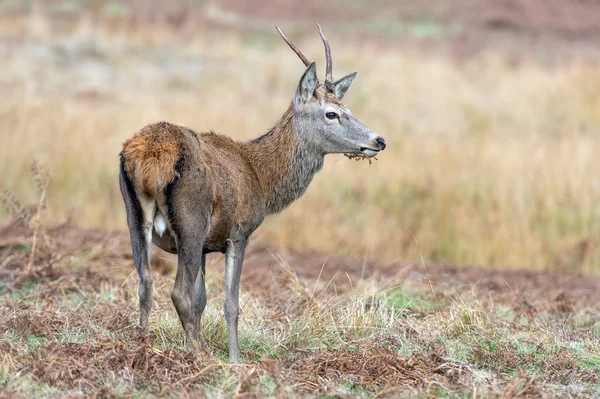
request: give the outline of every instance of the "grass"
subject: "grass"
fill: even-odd
[[[586,314],[587,308],[578,305],[570,312],[542,312],[520,321],[517,303],[477,291],[437,288],[437,307],[433,306],[427,282],[397,284],[391,281],[384,284],[366,280],[337,294],[330,290],[314,290],[315,284],[286,272],[266,290],[243,291],[241,298],[240,341],[244,363],[239,366],[227,365],[226,327],[221,309],[223,298],[222,273],[209,268],[208,281],[209,303],[203,319],[203,334],[208,347],[195,354],[183,342],[182,329],[169,301],[169,287],[173,285],[174,273],[154,275],[156,294],[150,322],[149,338],[140,336],[135,325],[137,316],[136,281],[107,258],[100,257],[96,262],[91,262],[86,273],[70,277],[68,264],[56,271],[66,294],[46,289],[53,281],[42,279],[35,284],[9,285],[11,291],[0,294],[0,320],[5,329],[1,337],[0,376],[4,392],[47,397],[59,397],[77,392],[86,395],[97,393],[117,397],[153,397],[168,389],[171,395],[191,394],[226,396],[244,394],[273,397],[333,395],[371,397],[391,390],[400,394],[434,397],[472,397],[474,389],[481,396],[509,396],[512,388],[547,396],[593,396],[598,394],[600,366],[600,337],[592,325],[583,326],[575,321]],[[106,271],[108,261],[108,277],[99,287],[87,277],[102,269]]]

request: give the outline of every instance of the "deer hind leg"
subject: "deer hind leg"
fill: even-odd
[[[147,331],[149,315],[152,307],[152,299],[153,285],[150,270],[150,256],[152,240],[152,230],[154,213],[156,209],[156,205],[154,200],[147,200],[141,195],[137,195],[131,182],[122,169],[120,176],[120,186],[125,205],[134,261],[139,275],[139,287],[138,291],[140,310],[140,319],[139,324],[143,331]]]
[[[174,221],[171,226],[177,242],[178,263],[175,281],[171,297],[185,333],[186,339],[190,344],[201,340],[200,331],[202,313],[206,305],[206,298],[204,274],[205,270],[205,256],[203,252],[204,241],[208,225],[208,218],[200,214],[197,209],[187,211],[184,205],[179,206],[175,205],[171,211],[171,217]]]

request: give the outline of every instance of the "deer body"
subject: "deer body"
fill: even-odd
[[[360,153],[371,157],[385,148],[385,141],[355,119],[340,100],[356,76],[356,72],[335,82],[330,79],[330,57],[328,44],[323,36],[328,63],[328,78],[323,85],[319,85],[314,63],[308,63],[303,56],[282,34],[283,38],[308,66],[301,79],[292,104],[269,132],[249,142],[238,142],[213,132],[198,134],[187,128],[163,122],[147,126],[125,143],[121,155],[120,187],[125,203],[134,259],[140,278],[140,326],[146,330],[152,301],[152,281],[149,268],[151,243],[179,257],[172,299],[181,321],[188,341],[200,340],[201,317],[206,304],[205,281],[205,254],[213,252],[226,253],[225,280],[226,297],[224,311],[228,327],[229,353],[231,362],[239,362],[237,327],[239,312],[239,283],[245,248],[249,237],[267,215],[277,213],[304,194],[315,173],[321,169],[326,153]]]

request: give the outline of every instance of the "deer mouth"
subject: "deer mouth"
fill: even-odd
[[[375,149],[368,147],[360,147],[360,153],[368,157],[373,157],[377,155],[380,151],[379,149]]]

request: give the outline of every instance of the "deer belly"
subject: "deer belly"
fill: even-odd
[[[165,218],[161,211],[157,211],[153,223],[154,230],[153,228],[152,240],[155,245],[164,250],[171,253],[177,253],[176,243],[169,229]]]

